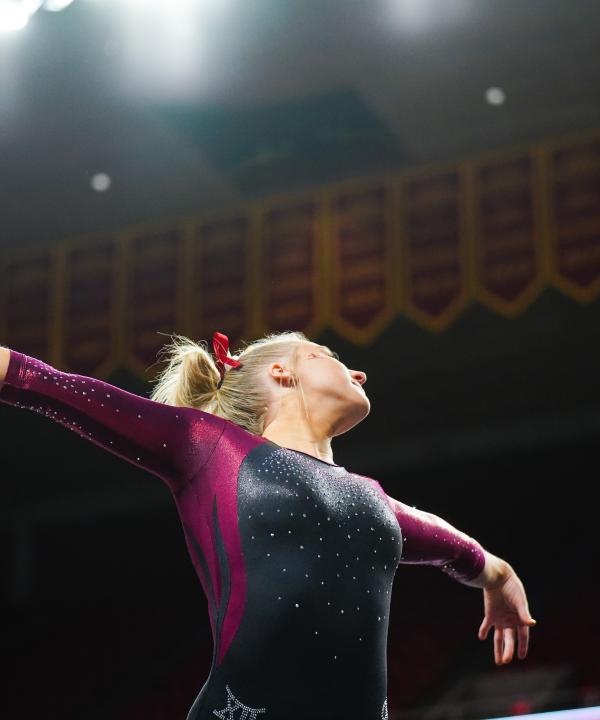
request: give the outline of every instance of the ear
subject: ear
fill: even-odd
[[[270,369],[270,373],[272,377],[276,380],[280,381],[281,386],[288,387],[292,385],[294,381],[294,377],[293,377],[291,372],[279,363],[274,363]]]

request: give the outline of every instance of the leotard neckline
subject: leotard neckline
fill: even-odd
[[[267,443],[268,442],[277,447],[283,449],[293,452],[300,453],[312,459],[332,467],[345,467],[334,463],[330,463],[315,456],[300,450],[293,449],[282,446],[274,442],[267,439]]]

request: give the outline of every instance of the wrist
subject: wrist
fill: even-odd
[[[509,563],[504,560],[503,559],[488,553],[489,557],[489,569],[486,556],[486,568],[485,577],[483,578],[483,588],[489,590],[497,589],[506,583],[513,572],[512,568]]]
[[[488,590],[493,590],[502,586],[509,578],[513,572],[511,566],[503,559],[494,555],[485,549],[485,563],[483,568],[478,576],[469,581],[465,581],[465,584]]]

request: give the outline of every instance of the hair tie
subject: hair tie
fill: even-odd
[[[225,374],[230,367],[236,368],[242,366],[241,362],[229,356],[229,339],[225,334],[215,331],[213,335],[213,346],[216,359],[216,364],[221,377],[217,387],[220,388],[224,378]]]

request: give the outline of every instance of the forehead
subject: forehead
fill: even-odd
[[[316,351],[314,350],[320,351],[324,350],[328,352],[330,352],[330,350],[327,346],[318,344],[313,342],[305,342],[304,346],[306,350],[312,351]]]

